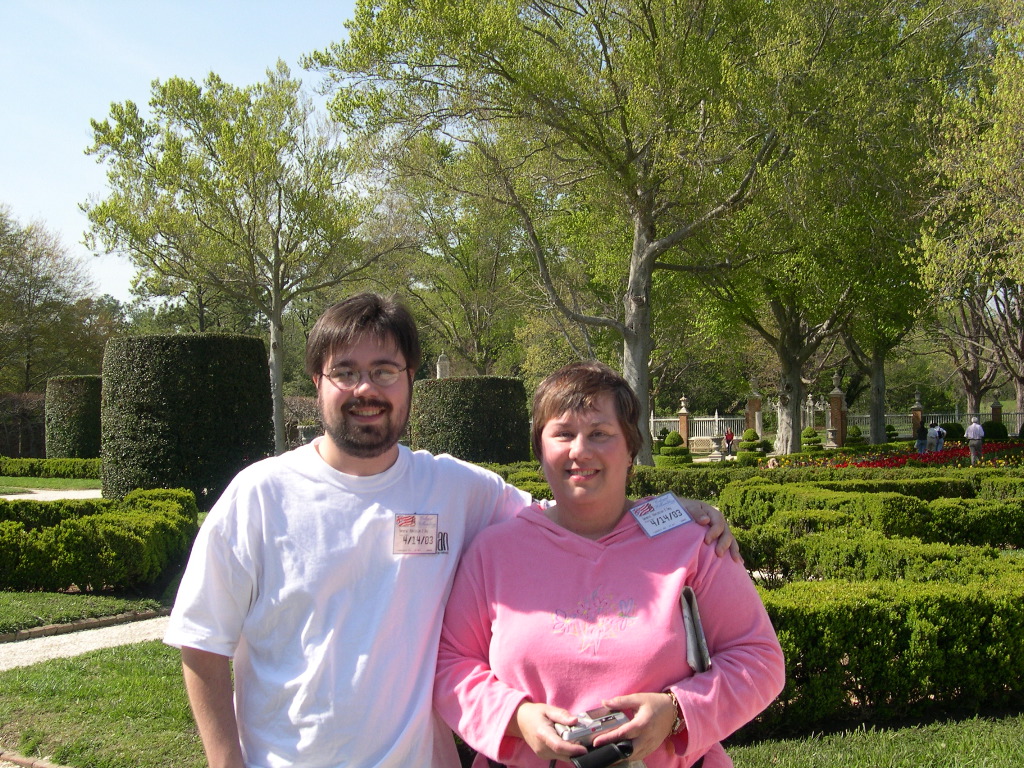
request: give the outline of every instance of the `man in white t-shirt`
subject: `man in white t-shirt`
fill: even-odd
[[[325,435],[309,444],[240,471],[213,508],[197,536],[164,641],[181,649],[186,687],[211,768],[329,768],[353,766],[458,768],[459,762],[450,732],[432,712],[431,697],[441,620],[459,556],[483,527],[508,518],[530,503],[530,497],[492,473],[452,457],[412,451],[397,443],[408,422],[413,377],[421,359],[415,323],[403,305],[375,294],[359,294],[329,308],[316,323],[307,343],[306,368],[316,386]],[[706,504],[687,501],[687,508],[710,525],[706,539],[718,538],[718,553],[738,552],[719,512]]]

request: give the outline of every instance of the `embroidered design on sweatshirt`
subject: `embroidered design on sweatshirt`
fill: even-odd
[[[594,654],[598,653],[601,642],[606,638],[616,637],[637,619],[635,602],[632,598],[618,599],[614,593],[603,593],[602,588],[598,588],[585,598],[579,601],[571,612],[556,609],[553,619],[553,630],[555,634],[565,634],[578,637],[580,654],[589,651]]]

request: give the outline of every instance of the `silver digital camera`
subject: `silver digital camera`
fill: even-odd
[[[554,724],[556,731],[562,739],[589,747],[593,747],[593,739],[599,734],[616,728],[626,723],[629,719],[624,713],[604,707],[600,707],[577,715],[578,722],[576,725],[568,726],[556,723]]]

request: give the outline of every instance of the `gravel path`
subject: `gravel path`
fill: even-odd
[[[98,649],[162,638],[168,621],[167,615],[153,618],[116,625],[0,644],[0,671],[30,665],[43,660],[72,656]]]
[[[101,490],[97,489],[67,490],[56,490],[36,489],[25,493],[6,495],[0,495],[0,499],[24,499],[36,501],[48,501],[62,499],[101,498]]]

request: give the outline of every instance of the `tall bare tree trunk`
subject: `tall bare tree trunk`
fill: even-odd
[[[628,284],[624,299],[623,376],[632,387],[639,401],[640,409],[638,424],[642,441],[637,460],[639,464],[653,466],[652,441],[649,428],[650,406],[650,379],[649,364],[653,346],[651,328],[651,292],[654,255],[650,253],[649,227],[645,226],[641,216],[635,216],[633,249],[631,254]]]
[[[279,301],[274,301],[269,319],[270,331],[270,342],[269,361],[272,395],[275,448],[275,453],[279,455],[287,450],[287,445],[284,418],[284,407],[283,384],[284,329],[282,317],[282,309]]]
[[[804,388],[801,374],[802,364],[798,357],[788,353],[784,347],[777,351],[782,370],[779,386],[779,395],[780,401],[779,420],[774,447],[776,454],[787,454],[800,452],[801,411],[804,395]]]
[[[886,382],[884,361],[885,363],[885,356],[876,350],[872,352],[870,363],[870,393],[869,412],[870,416],[869,439],[870,444],[882,444],[888,441],[885,428],[885,402]]]

